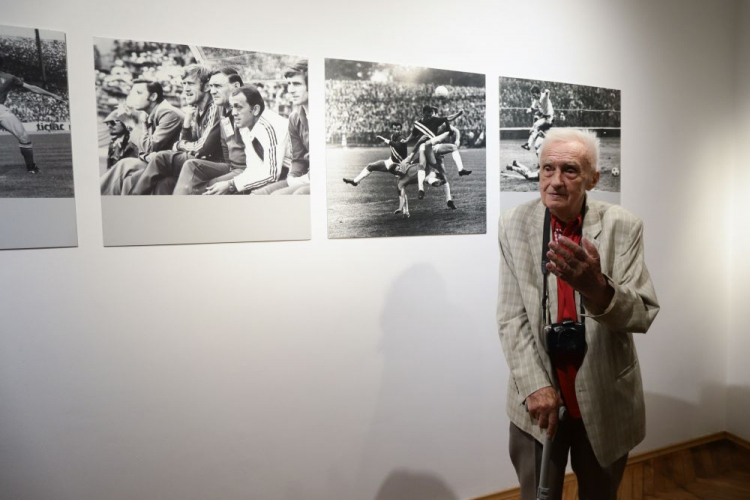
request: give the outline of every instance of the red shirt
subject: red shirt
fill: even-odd
[[[563,399],[570,415],[574,418],[582,418],[575,391],[575,378],[584,358],[584,354],[567,355],[563,354],[557,354],[552,357],[552,363],[555,368]],[[558,305],[557,323],[567,320],[577,321],[577,312],[575,298],[575,292],[572,286],[561,279],[557,279]],[[582,236],[581,225],[583,219],[580,215],[575,219],[566,224],[558,220],[555,216],[551,214],[551,225],[554,242],[562,235],[570,239],[580,246]]]

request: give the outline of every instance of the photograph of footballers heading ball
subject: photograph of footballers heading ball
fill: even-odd
[[[596,186],[591,192],[592,197],[619,204],[620,182],[620,162],[621,98],[619,90],[556,82],[500,77],[500,192],[529,192],[538,197],[539,183],[539,152],[548,130],[554,127],[572,127],[594,131],[600,139],[600,178]],[[503,209],[510,208],[504,197]]]
[[[57,246],[75,246],[77,242],[75,216],[66,48],[65,34],[61,32],[19,27],[0,26],[0,248],[22,248]],[[59,224],[66,228],[62,233]]]
[[[344,238],[459,234],[482,234],[486,232],[486,94],[485,75],[438,69],[326,58],[326,109],[328,238]]]
[[[310,187],[308,125],[308,60],[293,56],[189,45],[96,38],[95,43],[96,91],[98,122],[100,188],[104,212],[119,210],[118,217],[105,215],[105,244],[144,244],[291,239],[309,239],[309,199]],[[213,212],[229,231],[217,237],[217,228],[198,227],[199,221],[186,219],[184,208],[198,213],[205,226]],[[152,227],[141,230],[124,221],[123,212],[145,215],[141,223]],[[143,233],[151,233],[154,224],[173,232],[162,239],[149,240]],[[117,201],[113,198],[144,199],[146,195],[150,201]],[[299,213],[299,224],[288,222],[294,213]],[[108,222],[127,225],[116,229],[106,227]],[[206,201],[215,198],[236,198],[232,201]],[[231,216],[226,210],[246,209]],[[237,216],[237,224],[231,224],[232,217]]]

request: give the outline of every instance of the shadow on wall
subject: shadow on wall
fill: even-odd
[[[377,348],[382,361],[380,383],[362,446],[357,475],[356,498],[370,498],[380,485],[380,492],[376,498],[456,498],[452,495],[430,496],[433,491],[449,491],[444,481],[425,471],[461,471],[466,469],[466,464],[474,462],[474,468],[462,474],[481,474],[482,464],[476,464],[477,451],[494,444],[491,433],[494,429],[483,429],[483,405],[489,398],[476,383],[482,377],[483,353],[478,343],[470,341],[469,337],[481,334],[473,319],[460,304],[450,303],[445,281],[432,265],[420,264],[409,268],[397,277],[389,287],[380,322],[383,334]],[[408,491],[408,495],[396,495],[396,491]]]
[[[697,402],[682,400],[669,395],[645,392],[645,400],[647,419],[647,429],[645,441],[637,447],[637,452],[653,450],[726,430],[726,422],[725,385],[708,384],[700,388],[700,400]]]
[[[373,500],[458,500],[458,498],[443,480],[428,473],[403,469],[396,469],[390,473]]]
[[[727,430],[736,436],[748,441],[750,441],[750,386],[744,386],[730,385],[727,389],[726,401],[727,417]]]

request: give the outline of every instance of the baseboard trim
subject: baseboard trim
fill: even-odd
[[[728,440],[746,449],[750,450],[750,442],[743,439],[731,433],[725,431],[721,431],[664,447],[630,456],[628,460],[628,465],[639,463],[669,454],[723,440]],[[473,500],[513,500],[517,499],[520,492],[520,487],[515,487],[503,491],[476,498]],[[574,473],[568,473],[565,477],[565,483],[576,481]]]
[[[731,441],[739,446],[744,448],[748,450],[750,450],[750,441],[745,440],[731,433],[727,432],[727,439]]]

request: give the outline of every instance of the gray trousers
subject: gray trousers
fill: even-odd
[[[205,160],[192,159],[186,161],[183,165],[173,193],[175,195],[198,195],[202,194],[215,183],[231,179],[242,173],[244,169],[232,168],[229,164],[213,162]]]
[[[568,458],[570,452],[572,468],[577,477],[580,500],[616,500],[618,487],[621,481],[627,461],[628,455],[623,456],[608,467],[601,467],[595,456],[584,427],[582,419],[569,418],[559,424],[548,469],[549,473],[548,485],[550,489],[550,498],[559,500],[562,496],[563,484]],[[543,445],[511,422],[510,427],[509,447],[511,460],[516,470],[521,490],[521,500],[536,500],[539,483]]]

